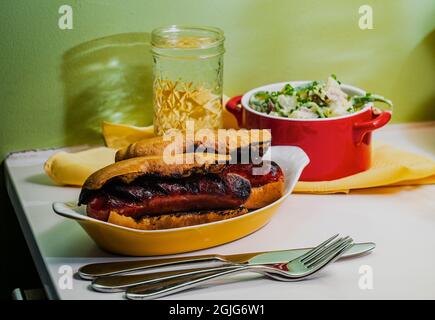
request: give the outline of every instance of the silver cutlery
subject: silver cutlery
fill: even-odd
[[[84,266],[79,269],[78,273],[82,279],[91,280],[100,277],[132,272],[146,270],[163,267],[179,267],[187,265],[195,265],[207,263],[219,263],[219,265],[250,264],[270,264],[286,262],[298,257],[308,252],[311,248],[300,248],[298,249],[280,250],[276,251],[247,253],[227,255],[218,255],[214,254],[183,257],[168,258],[141,260],[132,260],[115,262],[97,263],[89,264]],[[375,248],[375,243],[371,242],[365,243],[356,243],[348,250],[343,254],[342,258],[351,257],[369,252]]]
[[[353,241],[350,237],[338,238],[337,234],[301,256],[286,263],[247,265],[234,266],[224,270],[203,274],[196,274],[152,283],[128,288],[126,294],[126,298],[137,300],[144,300],[158,298],[178,292],[183,291],[216,279],[230,275],[247,272],[254,272],[259,273],[276,280],[285,281],[298,281],[310,277],[341,256],[345,251],[351,247]]]
[[[99,277],[93,280],[91,286],[95,290],[101,292],[118,292],[125,291],[127,288],[144,284],[149,284],[154,282],[168,280],[189,275],[203,274],[226,270],[230,270],[235,266],[239,266],[243,264],[255,265],[256,264],[270,264],[281,263],[292,260],[308,252],[311,249],[291,249],[293,250],[276,251],[265,253],[260,253],[252,258],[247,262],[242,261],[242,263],[233,262],[229,262],[220,266],[209,268],[211,267],[175,270],[159,272],[151,272],[135,274],[117,274],[110,276],[105,276]],[[362,244],[353,244],[340,258],[355,256],[370,251],[375,247],[375,243],[366,243]]]
[[[105,276],[94,279],[91,284],[93,290],[101,292],[120,292],[125,291],[130,287],[147,284],[164,281],[187,276],[200,274],[203,275],[219,271],[231,270],[241,265],[235,264],[227,265],[211,268],[209,267],[169,271],[146,273],[126,275],[121,275]]]

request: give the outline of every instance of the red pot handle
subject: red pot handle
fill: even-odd
[[[366,133],[367,133],[380,128],[387,124],[390,121],[391,117],[391,112],[387,111],[384,111],[377,115],[371,120],[363,122],[356,123],[354,124],[355,134],[355,140],[357,144],[361,143]]]
[[[240,94],[239,96],[232,97],[226,104],[226,108],[230,113],[234,115],[237,120],[238,124],[238,125],[241,129],[243,126],[243,108],[241,104],[242,97]]]

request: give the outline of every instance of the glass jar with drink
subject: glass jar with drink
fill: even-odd
[[[186,130],[187,121],[194,121],[195,130],[207,128],[214,129],[222,128],[222,114],[223,110],[222,97],[224,38],[223,33],[220,29],[209,27],[198,27],[174,25],[153,30],[151,38],[153,61],[153,95],[154,117],[154,129],[156,135],[161,135],[172,129]]]

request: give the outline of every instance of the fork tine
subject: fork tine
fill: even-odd
[[[350,241],[354,241],[350,238],[348,237],[341,239],[341,241],[336,243],[336,244],[330,246],[319,255],[315,258],[307,262],[305,262],[306,267],[311,267],[317,263],[321,261],[338,250],[339,250],[344,246]]]
[[[303,255],[298,258],[302,260],[305,259],[306,259],[316,253],[324,247],[333,240],[338,237],[339,234],[335,234],[335,235],[326,240]]]
[[[318,257],[324,255],[326,251],[327,252],[334,249],[334,248],[338,246],[345,240],[349,239],[349,237],[343,237],[345,238],[341,238],[337,239],[328,245],[323,248],[314,255],[310,256],[309,258],[301,259],[301,263],[302,262],[306,264],[311,262],[312,261],[317,259]]]
[[[317,272],[329,264],[335,261],[342,256],[345,251],[352,247],[352,241],[349,241],[326,257],[310,268],[310,271],[307,276],[309,276]]]
[[[331,250],[327,253],[326,253],[314,261],[310,262],[307,266],[308,268],[312,268],[316,269],[323,266],[324,265],[333,259],[334,259],[340,255],[337,254],[341,253],[340,254],[347,250],[351,245],[353,243],[353,239],[349,238],[349,239],[345,240],[338,246],[335,249]]]

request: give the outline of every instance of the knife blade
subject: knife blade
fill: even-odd
[[[79,276],[83,279],[87,280],[91,280],[99,277],[150,269],[155,268],[164,267],[213,262],[218,262],[223,265],[248,263],[253,264],[259,264],[280,263],[289,261],[307,252],[310,248],[297,248],[299,249],[280,250],[276,251],[247,253],[227,255],[213,255],[215,254],[181,257],[143,260],[134,260],[89,264],[81,267],[78,272]],[[343,254],[342,258],[350,257],[369,252],[375,248],[376,244],[370,241],[365,243],[355,243],[347,252]]]

